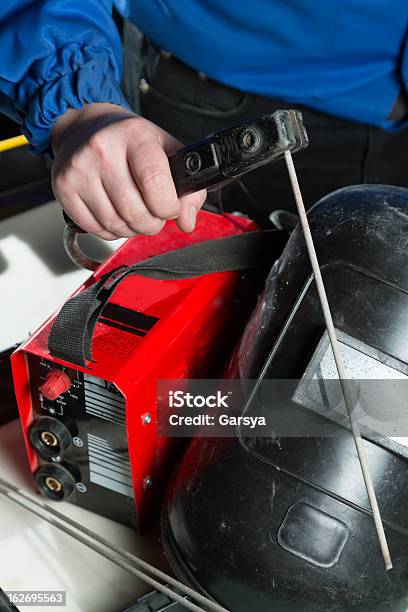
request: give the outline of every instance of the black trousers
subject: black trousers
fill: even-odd
[[[310,142],[309,148],[296,154],[294,158],[305,202],[308,208],[329,192],[348,185],[365,183],[390,184],[408,187],[408,130],[390,132],[366,125],[342,120],[289,102],[246,93],[219,83],[200,74],[175,58],[154,48],[144,40],[142,46],[139,88],[140,92],[140,107],[142,115],[171,133],[185,144],[201,139],[211,133],[260,114],[268,113],[280,108],[297,108],[302,111]],[[222,204],[225,210],[239,210],[247,214],[263,226],[267,225],[270,212],[275,209],[296,210],[285,165],[283,160],[259,169],[242,178],[241,184],[235,183],[224,188],[222,192]]]

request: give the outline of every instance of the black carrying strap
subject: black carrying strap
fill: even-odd
[[[48,347],[51,355],[69,362],[84,366],[87,360],[92,360],[92,339],[96,323],[104,307],[117,286],[127,277],[134,274],[156,279],[165,280],[190,278],[216,272],[239,271],[269,266],[276,252],[272,240],[280,231],[255,231],[199,243],[147,259],[131,266],[117,267],[91,286],[70,299],[64,304],[55,319],[48,340]]]

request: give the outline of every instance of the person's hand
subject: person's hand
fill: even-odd
[[[68,215],[81,228],[104,239],[109,240],[141,234],[157,234],[168,219],[177,219],[178,227],[187,233],[194,230],[197,212],[205,201],[206,192],[202,191],[178,198],[166,155],[173,153],[183,145],[159,127],[120,106],[99,103],[90,105],[78,110],[70,109],[54,125],[52,133],[52,147],[54,154],[52,176],[54,193]]]

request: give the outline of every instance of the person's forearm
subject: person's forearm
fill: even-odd
[[[120,38],[111,15],[113,0],[43,0],[34,2],[30,0],[9,0],[0,4],[0,111],[9,113],[14,106],[13,118],[18,119],[35,153],[47,152],[53,123],[70,108],[81,108],[84,104],[96,102],[109,102],[127,107],[127,103],[120,89],[122,52]]]
[[[195,215],[206,197],[203,193],[178,199],[166,154],[181,145],[164,131],[132,113],[120,89],[121,63],[121,43],[111,15],[112,0],[44,0],[36,2],[29,0],[11,0],[0,6],[0,55],[3,59],[0,68],[0,98],[14,104],[26,135],[36,153],[48,152],[54,156],[52,173],[54,193],[72,219],[87,231],[108,239],[131,236],[137,233],[158,233],[168,218],[176,218],[181,229],[192,232],[195,225]]]

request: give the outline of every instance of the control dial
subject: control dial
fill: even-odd
[[[48,373],[44,382],[39,388],[39,392],[47,399],[53,401],[57,399],[61,395],[67,392],[72,386],[72,382],[68,375],[64,372],[57,369],[55,369]]]

